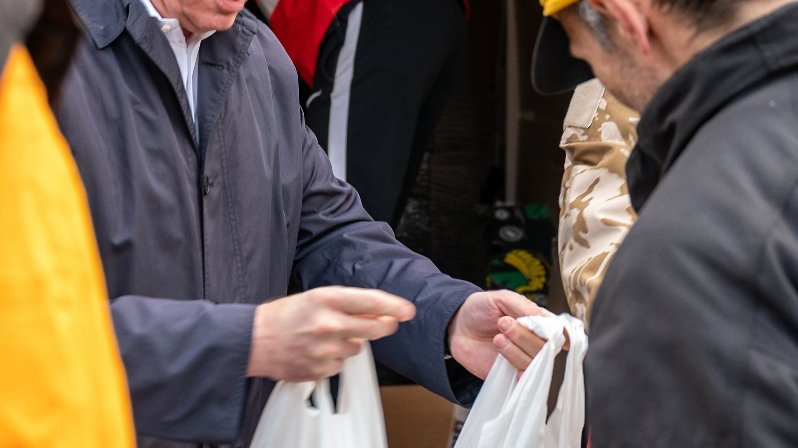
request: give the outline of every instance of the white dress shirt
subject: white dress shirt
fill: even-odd
[[[196,135],[199,135],[199,127],[197,121],[196,112],[198,77],[198,56],[201,42],[216,32],[210,31],[197,35],[192,35],[187,41],[177,19],[171,18],[163,18],[153,5],[150,0],[140,0],[150,15],[159,21],[161,30],[167,38],[175,55],[190,107]]]

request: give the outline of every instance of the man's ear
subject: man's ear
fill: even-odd
[[[650,43],[648,34],[650,30],[647,13],[650,7],[650,0],[587,0],[596,9],[602,14],[608,17],[618,24],[623,37],[634,41],[643,54],[648,54],[650,51]]]

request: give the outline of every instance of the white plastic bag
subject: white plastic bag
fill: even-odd
[[[498,356],[481,390],[456,443],[455,448],[578,448],[581,443],[581,435],[584,422],[584,382],[582,365],[587,348],[587,340],[582,322],[566,314],[552,317],[532,316],[519,318],[518,321],[547,341],[525,372],[518,378],[518,372],[503,356]],[[555,357],[561,351],[565,341],[563,329],[569,334],[570,346],[566,361],[564,378],[555,408],[546,422],[547,401],[552,378]]]
[[[383,416],[377,380],[369,344],[365,343],[359,354],[345,360],[343,370],[340,376],[337,413],[333,405],[328,379],[317,382],[290,383],[281,381],[277,384],[266,405],[257,428],[250,448],[387,448]],[[307,402],[312,393],[315,408]]]

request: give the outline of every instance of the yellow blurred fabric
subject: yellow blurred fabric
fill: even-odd
[[[76,167],[47,103],[45,90],[25,48],[18,45],[11,50],[0,79],[0,447],[82,447],[124,448],[135,446],[131,410],[123,367],[113,331],[103,275],[84,190]]]
[[[577,3],[580,0],[540,0],[540,3],[543,8],[543,16],[550,16],[564,9],[573,4]]]

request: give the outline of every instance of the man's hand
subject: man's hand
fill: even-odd
[[[530,315],[552,315],[549,311],[539,307],[525,297],[510,291],[505,290],[477,292],[470,295],[455,315],[449,325],[448,332],[450,350],[453,358],[475,376],[485,379],[499,352],[519,370],[525,370],[542,347],[545,342],[517,322],[515,318]]]
[[[300,381],[315,380],[331,376],[340,372],[345,358],[353,356],[359,352],[364,340],[375,340],[396,332],[399,323],[412,319],[415,315],[415,307],[411,302],[383,291],[333,286],[315,289],[260,305],[255,311],[252,342],[247,375],[268,377],[274,380]]]

